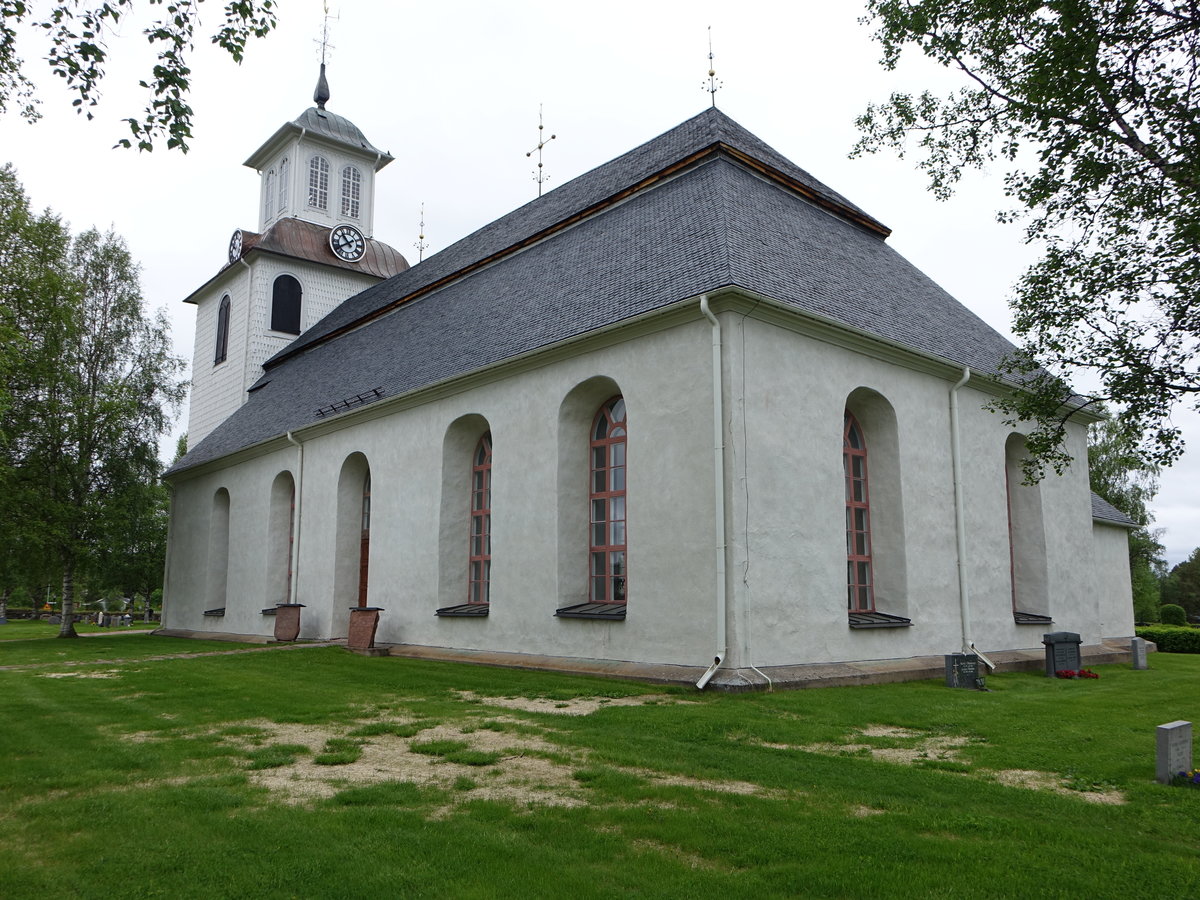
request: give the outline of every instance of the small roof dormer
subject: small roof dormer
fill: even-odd
[[[316,105],[305,110],[293,120],[284,124],[245,161],[245,165],[258,171],[262,179],[261,231],[283,217],[296,217],[322,225],[332,226],[342,221],[352,221],[369,236],[373,221],[374,174],[393,161],[393,155],[374,146],[353,122],[326,109],[330,93],[323,62],[313,99]],[[354,191],[353,205],[339,204],[322,194],[314,197],[311,177],[321,177],[321,184],[336,192]],[[346,168],[356,169],[352,183],[343,188],[342,182]],[[310,176],[310,166],[320,166],[324,176]],[[354,215],[343,215],[344,210],[352,210]],[[312,162],[319,157],[325,164]]]

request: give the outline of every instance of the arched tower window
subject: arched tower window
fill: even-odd
[[[867,453],[865,438],[857,419],[847,410],[844,417],[844,433],[843,454],[845,481],[848,608],[849,612],[871,612],[875,606],[872,568]]]
[[[228,294],[221,298],[218,310],[214,361],[214,365],[224,362],[227,356],[229,332],[231,299]]]
[[[590,445],[590,603],[624,604],[627,600],[626,476],[626,407],[622,396],[615,396],[602,405],[593,422]]]
[[[308,206],[324,210],[328,208],[329,173],[330,168],[328,161],[323,157],[318,155],[311,158],[309,166],[309,187]]]
[[[288,182],[289,174],[289,159],[285,156],[280,163],[280,170],[278,190],[277,211],[282,214],[287,206],[289,191],[289,186]]]
[[[472,460],[471,485],[468,603],[486,604],[490,602],[491,461],[492,457],[491,436],[489,431],[482,436],[477,446]]]
[[[271,218],[275,197],[275,184],[276,174],[273,167],[266,173],[263,195],[263,217],[264,223]]]
[[[341,199],[341,215],[345,217],[358,218],[360,214],[361,173],[357,167],[347,165],[342,170]]]
[[[367,604],[369,548],[370,538],[371,492],[371,477],[368,470],[363,483],[359,560],[359,576],[357,605],[364,608]]]
[[[276,331],[296,335],[300,334],[301,324],[302,288],[298,280],[293,276],[285,274],[276,278],[273,284],[270,329]]]

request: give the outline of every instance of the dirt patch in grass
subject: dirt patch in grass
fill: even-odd
[[[667,705],[685,702],[666,695],[645,695],[615,698],[594,697],[574,698],[566,700],[557,700],[545,698],[501,697],[481,696],[469,691],[456,692],[460,699],[466,702],[477,702],[485,705],[535,713],[546,713],[558,715],[583,716],[592,714],[603,708],[651,705]]]
[[[854,732],[854,736],[906,742],[906,746],[886,746],[852,741],[844,743],[822,743],[798,746],[764,743],[760,745],[776,749],[798,750],[826,755],[868,755],[875,760],[904,765],[923,765],[935,767],[943,763],[946,771],[993,779],[1002,784],[1034,790],[1046,790],[1100,804],[1122,804],[1127,801],[1120,790],[1076,790],[1069,786],[1065,777],[1055,773],[1026,770],[1007,770],[997,771],[971,766],[960,754],[960,749],[972,742],[968,736],[936,735],[891,726],[869,725]]]
[[[86,672],[79,671],[69,672],[40,673],[35,677],[50,678],[54,679],[65,678],[106,679],[120,677],[122,673],[117,670],[102,670],[104,671]]]

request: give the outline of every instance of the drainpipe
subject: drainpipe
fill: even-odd
[[[727,606],[725,560],[727,542],[724,505],[725,483],[723,412],[723,386],[721,362],[722,336],[720,323],[709,308],[707,294],[702,294],[699,303],[700,312],[708,319],[712,326],[713,416],[714,440],[714,493],[716,591],[715,595],[716,619],[714,660],[695,685],[703,690],[719,668],[727,653],[726,624],[726,612]]]
[[[291,549],[291,562],[292,582],[289,593],[289,602],[298,603],[300,579],[299,552],[301,541],[303,482],[304,449],[302,443],[293,437],[293,433],[289,430],[286,434],[287,440],[298,448],[297,476],[295,480],[295,531]]]
[[[962,476],[958,395],[959,389],[966,385],[971,376],[970,367],[964,367],[962,378],[950,389],[950,416],[952,465],[955,508],[955,523],[960,603],[960,616],[963,652],[976,655],[992,670],[996,666],[977,648],[971,636],[972,631],[969,596],[969,582],[967,570],[967,551]]]

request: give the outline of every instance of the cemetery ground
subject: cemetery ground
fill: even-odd
[[[336,647],[255,647],[130,633],[64,641],[3,625],[0,658],[0,897],[595,897],[1200,897],[1200,790],[1155,784],[1155,726],[1200,715],[1200,656],[1152,654],[1148,672],[1121,665],[1096,666],[1099,680],[1061,680],[1030,673],[991,675],[986,693],[928,682],[732,695],[633,683],[387,657],[365,658]]]

